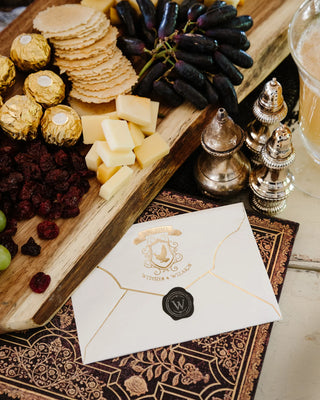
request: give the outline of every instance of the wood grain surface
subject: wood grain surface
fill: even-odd
[[[23,256],[19,252],[7,270],[0,273],[0,333],[10,331],[26,329],[45,324],[65,302],[77,286],[114,246],[173,174],[199,145],[201,131],[216,111],[210,107],[202,111],[198,111],[188,104],[184,104],[178,108],[169,110],[164,108],[165,118],[159,120],[158,131],[169,143],[171,150],[169,155],[145,170],[134,168],[134,176],[130,184],[108,202],[98,197],[99,186],[93,178],[90,190],[84,197],[80,206],[80,215],[73,219],[58,221],[60,233],[56,240],[41,243],[42,249],[41,254],[35,258]],[[248,34],[251,46],[248,52],[256,62],[250,70],[243,71],[245,78],[243,83],[237,90],[239,101],[244,99],[289,53],[287,42],[287,29],[292,16],[303,0],[245,0],[245,5],[239,8],[239,14],[250,14],[254,20],[254,26]],[[77,1],[47,0],[35,0],[28,8],[0,34],[0,54],[8,56],[12,40],[20,33],[32,32],[32,20],[39,11],[53,5],[68,3],[77,3]],[[44,294],[35,294],[29,288],[29,282],[32,276],[41,270],[51,276],[51,284]],[[30,236],[36,237],[36,226],[39,219],[36,217],[31,220],[19,223],[15,240],[20,247]],[[21,86],[24,76],[20,75],[13,89],[7,95],[22,93]]]

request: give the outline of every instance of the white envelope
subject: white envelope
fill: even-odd
[[[114,248],[73,294],[72,299],[82,358],[85,364],[149,349],[177,343],[269,322],[281,319],[281,313],[262,260],[242,203],[184,214],[133,225]],[[182,297],[163,297],[174,287],[184,288],[193,298],[194,309],[192,315],[176,320],[172,307],[177,307],[177,313],[185,305]],[[171,309],[171,315],[164,311],[163,302]]]

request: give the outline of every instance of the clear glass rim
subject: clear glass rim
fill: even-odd
[[[293,44],[292,35],[293,37],[293,27],[295,24],[296,20],[301,12],[306,6],[308,3],[312,3],[314,1],[312,0],[305,0],[299,7],[296,11],[289,25],[288,30],[288,40],[290,52],[296,64],[301,71],[315,82],[317,86],[320,86],[320,80],[318,79],[313,75],[304,67],[296,54],[296,50]]]

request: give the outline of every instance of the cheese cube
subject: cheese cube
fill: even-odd
[[[148,124],[143,125],[139,125],[140,128],[144,134],[149,135],[150,135],[156,132],[156,128],[158,116],[159,108],[159,102],[153,101],[151,101],[151,122]]]
[[[108,180],[101,186],[99,193],[100,196],[106,200],[108,200],[117,192],[124,186],[128,183],[133,173],[133,171],[130,167],[124,166],[123,166]]]
[[[106,141],[96,141],[96,152],[100,157],[107,167],[110,167],[124,165],[129,165],[134,164],[135,160],[135,155],[132,150],[126,151],[112,151],[108,145]]]
[[[114,112],[110,112],[105,114],[106,118],[115,120],[119,120],[118,116],[116,111],[112,111]]]
[[[82,126],[83,132],[83,143],[86,144],[93,144],[95,141],[100,140],[105,140],[105,139],[101,124],[102,121],[107,118],[107,114],[103,114],[99,115],[85,115],[81,117]]]
[[[119,120],[106,119],[102,121],[102,128],[107,142],[111,150],[116,151],[125,151],[132,150],[134,146],[134,143],[129,130],[127,121]]]
[[[88,7],[93,8],[104,13],[106,13],[109,9],[114,3],[114,0],[81,0],[81,5]]]
[[[97,180],[98,180],[100,184],[103,184],[121,168],[120,166],[111,167],[107,167],[104,163],[101,163],[98,167],[96,177],[97,175]]]
[[[88,152],[85,157],[86,164],[88,169],[90,170],[97,171],[98,168],[102,161],[99,155],[97,154],[96,150],[96,146],[97,145],[93,144]]]
[[[141,145],[145,137],[139,126],[129,121],[128,123],[128,127],[132,138],[134,143],[134,147]]]
[[[139,125],[146,125],[151,123],[151,101],[149,98],[141,97],[133,95],[119,95],[116,99],[116,109],[118,117],[126,120],[131,121]]]
[[[145,138],[142,144],[134,149],[138,163],[140,164],[141,168],[145,168],[149,166],[163,157],[168,154],[170,150],[169,146],[159,133],[154,133],[154,134]]]

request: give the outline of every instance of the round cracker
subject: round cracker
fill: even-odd
[[[52,33],[56,33],[64,31],[68,31],[77,27],[81,25],[85,25],[89,20],[97,11],[92,8],[83,6],[79,4],[65,4],[63,5],[50,7],[43,11],[42,11],[34,18],[33,23],[34,28],[42,32]]]

